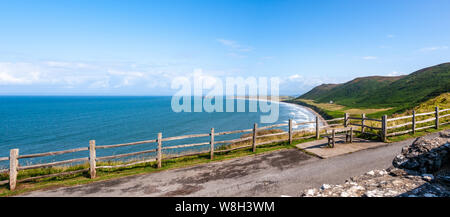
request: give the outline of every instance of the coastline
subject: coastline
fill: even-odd
[[[328,126],[328,124],[324,118],[318,113],[312,109],[308,107],[297,104],[296,103],[288,102],[280,101],[283,103],[292,104],[306,109],[317,116],[318,118],[319,116],[319,121],[321,122],[322,126]]]
[[[287,97],[279,97],[275,99],[271,99],[273,98],[269,96],[266,96],[266,99],[258,99],[258,97],[254,96],[235,96],[234,99],[254,100],[261,101],[270,101],[276,103],[284,103],[294,105],[299,107],[304,108],[312,113],[318,117],[319,117],[319,121],[321,122],[321,126],[324,127],[328,126],[328,124],[324,118],[317,112],[311,108],[293,102],[287,101],[284,100],[290,100],[288,99],[283,99]],[[304,128],[307,129],[309,128]]]

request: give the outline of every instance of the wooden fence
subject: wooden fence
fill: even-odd
[[[255,123],[251,129],[247,129],[221,132],[216,132],[213,127],[209,133],[178,136],[163,138],[162,133],[159,133],[156,139],[128,143],[109,145],[96,146],[95,140],[91,140],[88,147],[84,147],[60,151],[33,154],[19,155],[19,149],[10,149],[10,157],[0,157],[0,161],[9,161],[9,169],[0,170],[0,173],[9,173],[9,180],[0,181],[0,185],[9,183],[10,190],[15,190],[17,183],[39,179],[79,173],[89,171],[90,177],[95,179],[97,169],[105,169],[125,167],[150,162],[155,162],[158,168],[162,167],[163,156],[162,151],[164,150],[203,146],[209,145],[209,150],[172,156],[164,157],[164,159],[169,159],[194,155],[209,153],[211,161],[214,157],[214,154],[252,147],[250,148],[255,153],[257,146],[280,142],[288,141],[290,145],[293,140],[294,134],[308,132],[308,130],[293,130],[294,126],[310,124],[315,124],[315,130],[309,131],[313,134],[295,138],[298,139],[321,138],[320,134],[325,130],[336,127],[343,126],[347,127],[351,125],[361,127],[360,133],[370,134],[380,136],[384,141],[389,136],[393,136],[433,127],[437,127],[450,122],[439,123],[439,119],[449,116],[449,114],[439,116],[439,113],[449,111],[450,109],[439,110],[438,108],[433,112],[423,113],[410,116],[398,117],[389,119],[385,116],[380,119],[366,118],[364,114],[360,117],[352,117],[348,114],[341,118],[326,120],[327,124],[322,126],[317,116],[314,121],[295,123],[290,119],[287,123],[278,124],[260,127]],[[89,162],[89,168],[77,170],[31,177],[17,180],[19,171],[40,168],[46,168],[66,164],[79,163],[82,162]],[[19,165],[19,159],[43,157],[79,152],[88,150],[90,155],[85,157],[47,163],[27,165],[25,166]],[[97,157],[96,150],[101,149],[111,149],[120,147],[137,145],[150,143],[157,143],[157,147],[153,149],[149,149],[136,152]],[[156,157],[117,165],[97,166],[97,161],[108,160],[146,154],[156,152]],[[209,142],[194,143],[171,146],[163,146],[163,142],[195,138],[200,138],[203,137],[209,137]],[[252,133],[250,137],[219,141],[214,140],[216,136],[244,133]],[[259,130],[288,126],[288,131],[262,135],[258,135]],[[251,142],[250,144],[226,149],[215,149],[215,144],[231,144],[239,142]],[[391,126],[387,126],[389,122],[408,118],[412,118],[411,122]],[[388,133],[388,130],[406,126],[411,124],[413,129],[399,132]],[[417,128],[414,128],[416,124],[434,121],[436,125]],[[272,137],[283,136],[287,134],[287,139],[279,139],[264,141],[258,141],[258,139]],[[434,118],[424,120],[416,121],[417,116],[433,115],[434,113]],[[367,120],[381,123],[381,127],[371,126],[366,124]],[[365,129],[378,130],[378,135],[368,131]],[[352,123],[352,119],[361,123]]]
[[[345,120],[344,126],[352,125],[355,126],[360,127],[360,131],[357,130],[356,132],[367,134],[380,137],[381,141],[386,141],[388,137],[401,135],[410,133],[414,134],[417,130],[418,131],[430,128],[438,129],[440,125],[450,124],[450,119],[446,118],[450,116],[449,109],[444,109],[440,110],[438,107],[435,107],[435,111],[422,113],[417,113],[413,110],[411,115],[389,118],[385,115],[380,119],[368,118],[363,114],[359,117],[352,117],[348,115],[350,114],[345,114],[344,120]],[[351,123],[351,120],[355,120],[359,123]],[[367,121],[373,122],[368,126]],[[421,125],[420,128],[416,126]],[[442,113],[448,113],[446,114],[440,114]],[[406,122],[405,120],[411,120]],[[430,122],[434,122],[430,124]]]
[[[279,142],[288,141],[292,143],[294,134],[300,132],[306,132],[303,130],[293,130],[294,126],[317,123],[320,119],[316,118],[316,121],[295,123],[291,120],[286,123],[272,125],[260,127],[255,123],[252,129],[247,129],[222,132],[216,132],[213,127],[209,133],[178,136],[163,138],[162,133],[158,133],[157,139],[119,144],[97,146],[95,140],[89,141],[89,147],[84,147],[60,151],[33,154],[19,155],[19,149],[10,149],[10,157],[0,157],[0,161],[10,161],[9,169],[0,170],[0,173],[9,173],[9,180],[0,181],[0,185],[9,183],[10,190],[15,190],[17,183],[39,179],[79,173],[89,171],[90,177],[95,179],[97,169],[105,169],[125,167],[150,162],[155,162],[158,168],[162,167],[163,155],[164,150],[203,146],[209,145],[209,150],[172,156],[164,157],[164,159],[169,159],[194,155],[209,153],[211,161],[216,153],[221,153],[250,147],[254,153],[258,146]],[[84,162],[89,162],[89,168],[72,171],[30,177],[18,180],[17,177],[19,171],[40,168],[47,168],[60,165]],[[27,165],[25,166],[19,165],[19,159],[43,157],[60,155],[70,153],[80,152],[83,151],[89,151],[89,156],[67,160],[47,163]],[[131,146],[150,143],[156,143],[157,147],[153,149],[149,149],[135,152],[98,157],[95,150],[102,149],[110,149],[127,146]],[[118,165],[96,166],[98,161],[102,161],[147,154],[150,153],[156,153],[156,157],[137,161],[128,162]],[[163,146],[163,142],[196,138],[209,137],[209,142],[194,143],[171,146]],[[219,141],[214,140],[216,136],[246,133],[252,132],[252,136],[243,138]],[[286,132],[280,132],[258,136],[257,131],[262,130],[287,126],[289,130]],[[231,144],[239,142],[251,142],[250,144],[226,149],[216,149],[215,144]],[[258,139],[270,137],[282,136],[287,135],[287,139],[279,139],[259,142]],[[310,136],[298,137],[295,139],[303,139],[312,138],[316,135]]]

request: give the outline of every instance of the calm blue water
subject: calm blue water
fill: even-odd
[[[97,145],[105,145],[155,139],[158,132],[162,132],[163,137],[202,133],[208,133],[213,126],[217,132],[252,128],[253,123],[259,123],[260,127],[268,124],[260,124],[260,116],[268,113],[255,112],[213,113],[202,112],[198,113],[174,113],[171,108],[171,97],[86,97],[66,96],[62,97],[10,96],[0,96],[0,157],[8,156],[10,149],[19,148],[20,154],[40,153],[88,146],[90,140],[95,139]],[[290,118],[297,122],[314,120],[314,114],[299,106],[284,103],[280,103],[280,111],[279,120],[275,123],[285,123]],[[156,144],[145,144],[120,148],[98,150],[97,155],[102,156],[143,150],[156,147]],[[44,158],[27,159],[24,163],[37,162],[44,162],[89,156],[87,152],[78,152],[69,154]],[[209,141],[209,137],[186,140],[166,142],[163,146]],[[236,138],[241,135],[218,136],[215,141]],[[8,164],[5,160],[0,165]],[[205,149],[210,148],[206,144]]]

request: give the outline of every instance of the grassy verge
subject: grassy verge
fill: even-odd
[[[428,134],[438,132],[444,130],[450,129],[450,125],[443,125],[438,128],[440,129],[431,128],[419,131],[415,131],[417,132],[414,134],[410,133],[397,136],[388,137],[387,143],[388,141],[389,143],[402,141],[408,139],[415,138],[427,135]]]
[[[169,169],[180,168],[211,162],[221,161],[234,158],[260,154],[283,149],[295,148],[295,145],[301,143],[314,140],[314,139],[294,139],[293,144],[289,144],[286,142],[281,142],[263,145],[257,147],[256,152],[252,152],[250,148],[245,148],[222,153],[216,153],[213,160],[209,159],[209,153],[164,160],[163,159],[162,168],[157,168],[155,162],[139,164],[128,167],[109,169],[97,169],[97,178],[93,179],[88,178],[90,173],[86,172],[70,175],[46,178],[20,183],[19,182],[15,191],[9,191],[8,184],[0,185],[0,196],[11,196],[37,190],[48,189],[59,187],[71,186],[128,176],[156,172]],[[37,176],[67,171],[77,170],[89,167],[87,163],[83,165],[37,169],[26,170],[20,172],[18,178],[21,179],[28,177]],[[98,165],[112,165],[123,164],[123,162],[119,162],[99,162]],[[4,180],[8,178],[7,174],[1,174],[1,180]]]

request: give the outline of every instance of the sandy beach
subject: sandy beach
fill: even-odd
[[[263,101],[269,101],[277,103],[284,103],[294,105],[305,109],[309,111],[319,118],[320,121],[322,126],[328,126],[328,124],[324,118],[318,113],[312,109],[308,107],[300,105],[295,103],[287,102],[283,101],[288,99],[291,97],[285,96],[281,96],[275,97],[265,96],[266,99],[259,99],[258,96],[236,96],[233,98],[238,99],[254,100]]]

